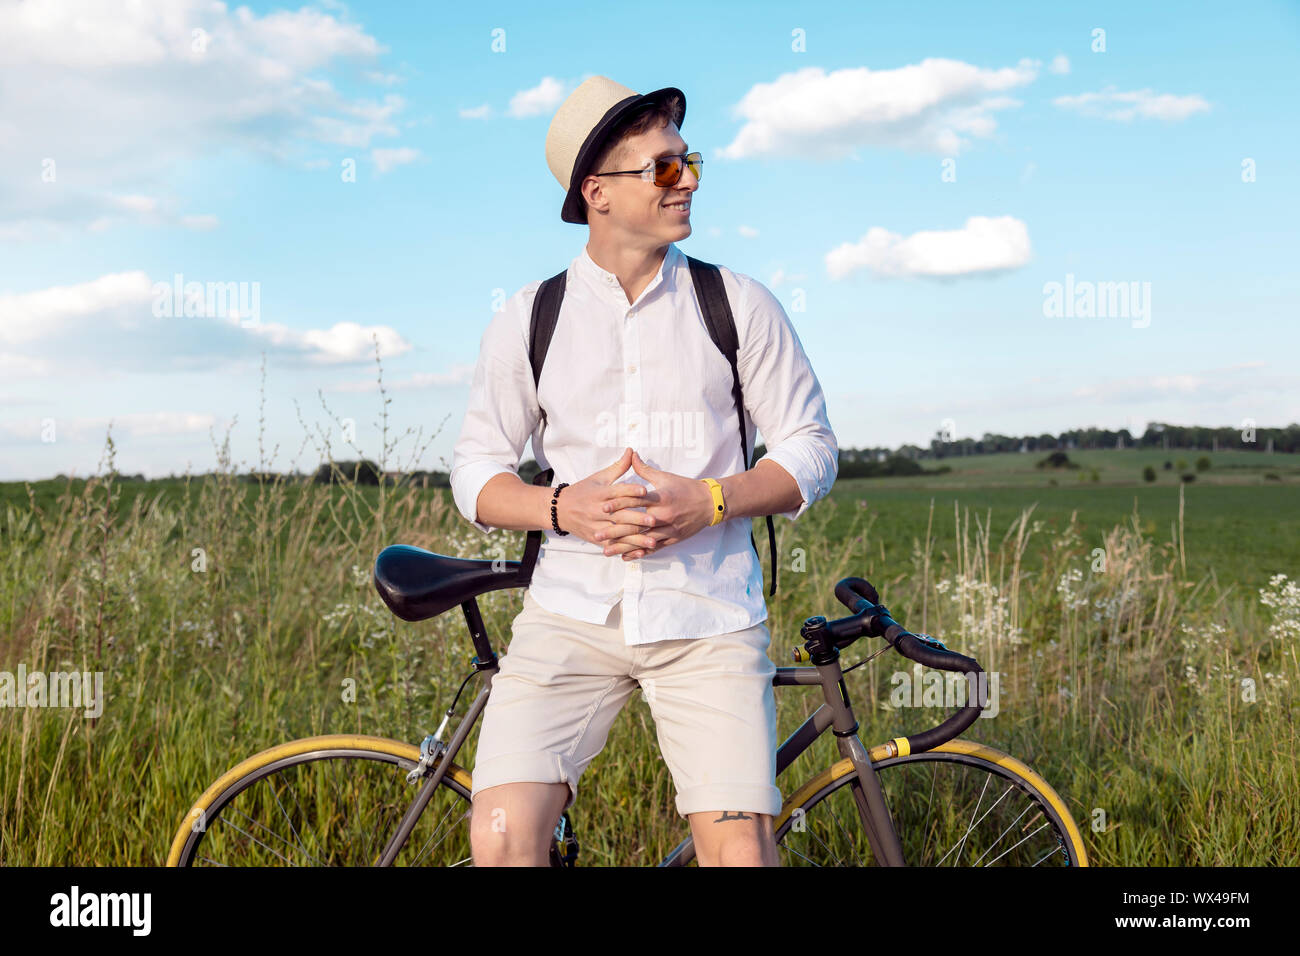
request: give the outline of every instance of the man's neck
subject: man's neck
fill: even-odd
[[[624,246],[598,246],[592,238],[586,245],[587,255],[601,268],[617,276],[630,304],[635,301],[661,269],[669,243],[651,250]]]

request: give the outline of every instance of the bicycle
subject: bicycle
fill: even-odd
[[[777,667],[775,687],[820,687],[825,701],[779,746],[777,777],[829,729],[842,757],[791,793],[773,824],[783,865],[1089,865],[1079,829],[1056,791],[1024,763],[990,746],[956,739],[982,711],[978,661],[949,650],[935,638],[910,633],[893,619],[869,581],[852,576],[837,583],[834,595],[853,613],[843,618],[809,617],[800,628],[803,644],[792,649],[797,666]],[[386,605],[405,622],[424,621],[460,606],[475,650],[472,666],[437,729],[418,745],[366,735],[329,735],[292,741],[255,754],[223,775],[196,800],[174,837],[166,864],[462,865],[471,862],[469,831],[471,774],[453,761],[487,703],[497,665],[476,598],[492,590],[527,586],[518,561],[453,558],[403,544],[384,548],[374,564],[373,581]],[[862,636],[879,637],[908,659],[928,667],[966,674],[967,703],[931,730],[864,747],[838,657]],[[557,822],[550,849],[551,866],[574,866],[580,849],[568,811]],[[484,681],[448,742],[442,739],[466,686],[477,675]],[[657,865],[680,866],[694,862],[693,840],[688,836]]]

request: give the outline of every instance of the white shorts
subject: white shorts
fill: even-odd
[[[640,685],[654,718],[661,753],[675,783],[678,814],[715,811],[741,811],[778,815],[783,799],[775,784],[776,722],[773,681],[775,665],[766,653],[771,639],[766,623],[715,637],[670,640],[628,647],[623,639],[620,603],[615,605],[605,625],[590,624],[544,610],[526,590],[523,610],[512,622],[513,638],[501,660],[481,719],[471,794],[513,782],[567,783],[570,791],[564,810],[575,803],[580,775],[603,748],[615,717]]]

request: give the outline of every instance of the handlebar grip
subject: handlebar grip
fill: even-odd
[[[903,656],[924,666],[941,670],[965,672],[983,672],[976,659],[945,649],[940,649],[923,644],[916,636],[902,629],[900,625],[894,624],[886,633],[885,637],[895,648]],[[895,627],[899,628],[899,633],[895,635],[888,633]]]
[[[879,604],[879,596],[875,587],[868,581],[859,577],[847,577],[838,582],[835,588],[835,595],[851,612],[858,613],[860,600],[865,597],[872,605]]]
[[[918,638],[895,623],[887,629],[885,636],[900,654],[927,667],[943,670],[963,672],[967,674],[968,702],[935,728],[907,737],[909,753],[922,753],[956,737],[970,727],[980,715],[985,702],[978,696],[980,686],[978,675],[983,673],[979,663],[973,659],[949,650],[936,648],[923,644]]]

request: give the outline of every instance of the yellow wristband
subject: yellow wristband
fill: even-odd
[[[708,485],[712,495],[714,504],[713,518],[710,522],[710,526],[717,524],[726,519],[726,507],[721,486],[717,480],[712,478],[700,479]]]

